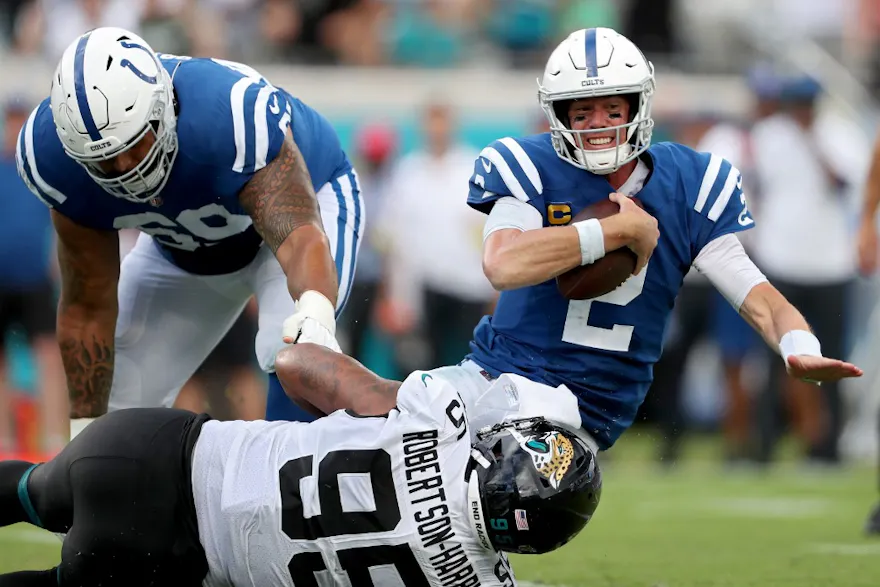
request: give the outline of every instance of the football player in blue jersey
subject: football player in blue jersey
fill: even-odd
[[[539,101],[549,122],[550,133],[497,140],[481,151],[471,179],[468,204],[488,214],[484,235],[483,267],[487,277],[501,293],[494,315],[483,319],[476,327],[470,353],[460,365],[438,370],[459,388],[486,389],[500,374],[513,373],[555,387],[564,385],[577,395],[583,427],[603,450],[609,448],[631,424],[651,382],[653,366],[660,356],[666,326],[684,276],[694,264],[773,348],[778,348],[792,376],[818,382],[862,375],[857,366],[821,355],[820,344],[801,315],[766,279],[745,253],[736,234],[753,226],[739,171],[723,158],[671,143],[650,144],[654,123],[650,114],[655,87],[653,66],[630,40],[608,28],[595,28],[574,32],[552,52],[539,85]],[[633,275],[618,288],[595,299],[569,300],[561,295],[553,278],[571,269],[593,262],[620,247],[629,247],[639,258]],[[582,208],[609,197],[620,206],[619,213],[600,220],[571,221]],[[644,210],[628,199],[637,194]]]
[[[62,277],[57,330],[69,387],[73,435],[105,411],[137,406],[171,406],[179,390],[237,318],[252,294],[259,304],[259,330],[254,347],[260,366],[271,374],[276,352],[286,343],[310,341],[336,349],[335,321],[351,285],[364,215],[356,175],[329,121],[286,91],[275,87],[251,67],[232,62],[158,54],[142,39],[124,29],[106,27],[83,34],[66,49],[53,75],[50,96],[33,111],[19,135],[17,158],[20,175],[33,193],[52,209]],[[269,419],[304,419],[308,417],[288,401],[276,379],[270,376]],[[117,230],[138,229],[143,233],[120,267]]]

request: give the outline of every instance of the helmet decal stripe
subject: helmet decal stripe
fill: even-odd
[[[585,44],[586,66],[586,77],[590,78],[598,76],[597,44],[596,41],[596,28],[590,28],[585,30]]]
[[[89,106],[84,78],[84,58],[87,43],[91,33],[87,33],[80,38],[76,50],[74,62],[75,90],[78,108],[87,131],[92,140],[99,140],[103,138],[95,123]]]

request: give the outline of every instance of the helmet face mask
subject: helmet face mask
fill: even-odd
[[[654,124],[651,114],[654,85],[653,66],[633,43],[610,28],[581,29],[573,33],[555,49],[548,60],[543,77],[539,82],[539,102],[548,120],[553,146],[559,157],[570,164],[597,174],[609,174],[638,157],[649,147]],[[631,96],[630,119],[623,124],[599,129],[573,130],[566,115],[562,111],[570,101],[609,96]],[[606,149],[584,148],[591,137],[609,131],[623,132],[627,140]]]
[[[56,70],[51,89],[51,106],[58,136],[66,153],[83,167],[94,181],[111,195],[134,202],[145,202],[154,198],[167,182],[177,153],[176,118],[172,80],[155,53],[142,39],[123,29],[104,27],[89,32],[75,40],[66,50]],[[121,174],[108,174],[100,163],[114,158],[138,145],[149,133],[153,133],[153,141],[148,151],[134,167]]]
[[[579,533],[593,515],[601,494],[601,476],[593,453],[573,432],[550,423],[541,417],[500,424],[480,432],[472,452],[472,468],[469,473],[469,498],[472,527],[483,546],[514,553],[537,554],[551,551],[566,543]]]

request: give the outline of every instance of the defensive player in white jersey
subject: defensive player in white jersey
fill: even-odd
[[[142,39],[123,29],[108,27],[92,30],[70,43],[53,74],[50,95],[32,113],[20,134],[16,156],[20,175],[36,196],[50,207],[58,241],[62,280],[57,331],[69,387],[73,433],[109,409],[171,406],[179,390],[235,321],[252,294],[257,298],[260,316],[255,348],[261,368],[272,373],[274,357],[285,341],[309,340],[335,348],[335,313],[343,308],[352,279],[364,214],[354,171],[329,121],[286,91],[276,87],[249,66],[225,61],[158,54]],[[270,378],[269,418],[297,418],[276,379]],[[137,227],[143,234],[120,268],[117,230]],[[273,412],[280,394],[283,413]]]
[[[492,388],[497,398],[466,398],[442,378],[415,371],[402,383],[380,379],[349,357],[314,344],[300,344],[281,350],[275,367],[289,395],[317,414],[330,414],[311,423],[258,422],[219,422],[181,410],[144,408],[112,412],[93,423],[49,463],[0,462],[0,526],[24,521],[55,532],[67,532],[59,565],[51,570],[0,574],[0,587],[193,585],[250,587],[335,585],[357,587],[510,587],[517,584],[504,552],[538,554],[554,550],[574,537],[592,517],[601,495],[601,477],[592,448],[569,428],[540,418],[516,419],[522,402],[515,384]],[[507,411],[506,422],[474,431],[476,426]],[[568,393],[576,419],[577,401]]]

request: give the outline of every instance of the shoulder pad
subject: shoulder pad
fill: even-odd
[[[521,139],[506,137],[493,142],[481,151],[474,164],[474,172],[471,178],[468,204],[478,209],[491,208],[491,204],[500,197],[512,196],[526,203],[540,198],[544,188],[541,174],[534,158],[530,153],[531,149],[529,144]]]
[[[49,207],[53,208],[64,203],[67,199],[66,195],[53,185],[52,177],[43,176],[56,175],[59,170],[63,176],[66,167],[74,167],[78,165],[64,154],[56,135],[52,118],[48,98],[33,110],[18,135],[15,155],[18,174],[32,193]],[[56,143],[57,149],[53,149],[52,141]],[[60,157],[56,151],[61,151]]]
[[[198,162],[249,176],[274,159],[280,149],[291,120],[291,107],[284,95],[253,69],[245,65],[213,59],[198,59],[183,62],[175,78],[175,87],[178,91],[181,111],[178,120],[178,133],[181,152]]]

